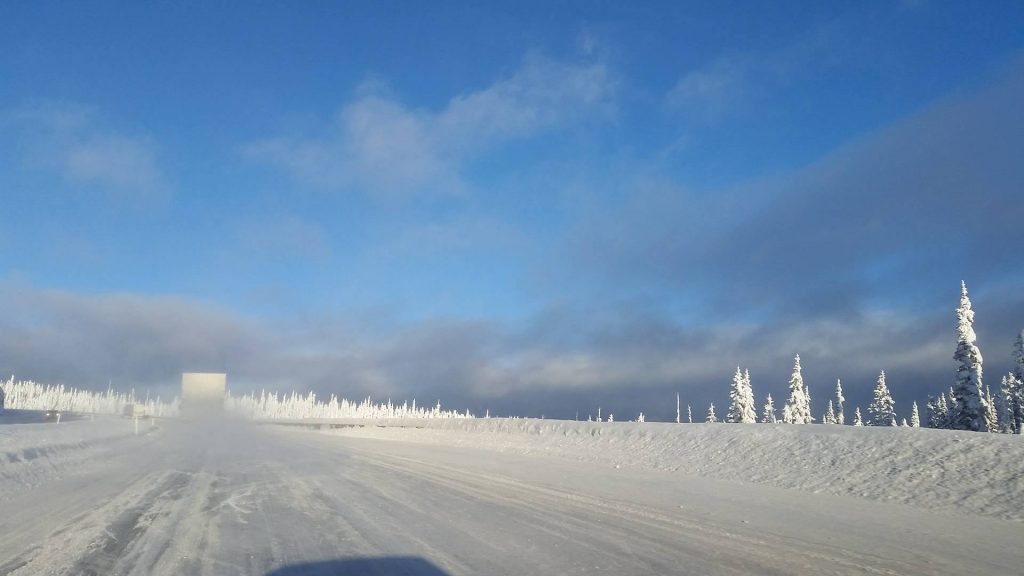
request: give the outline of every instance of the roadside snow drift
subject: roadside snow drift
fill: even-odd
[[[39,485],[69,473],[75,473],[103,465],[108,459],[135,444],[147,441],[144,435],[150,431],[148,423],[139,423],[140,436],[135,436],[133,423],[129,420],[115,417],[102,417],[91,421],[87,419],[52,423],[24,423],[0,425],[0,500],[6,500],[13,494],[24,489]]]
[[[612,467],[638,467],[746,483],[907,504],[934,510],[1024,521],[1024,438],[1017,436],[926,429],[858,427],[827,425],[749,425],[645,423],[605,423],[512,419],[476,419],[472,420],[448,420],[349,422],[350,426],[329,429],[335,434],[479,448],[606,464]]]

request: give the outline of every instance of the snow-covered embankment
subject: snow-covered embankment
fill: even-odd
[[[136,436],[132,421],[117,417],[98,417],[94,420],[85,419],[55,423],[8,424],[0,426],[0,501],[8,499],[21,490],[42,484],[55,478],[103,466],[106,461],[123,453],[132,444],[148,441],[146,434],[150,432],[150,425],[146,420],[139,423],[140,436]]]
[[[901,503],[939,511],[1024,521],[1024,438],[1018,436],[910,428],[881,428],[820,425],[751,425],[639,423],[599,423],[544,420],[475,419],[471,420],[375,421],[364,426],[332,429],[335,434],[479,448],[607,464],[613,467],[636,467],[807,491]]]

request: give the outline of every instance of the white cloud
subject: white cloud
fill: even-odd
[[[143,194],[148,194],[162,190],[165,186],[159,169],[156,162],[155,148],[150,140],[124,137],[115,135],[99,135],[73,145],[65,153],[64,164],[66,176],[73,181],[99,185],[122,191]]]
[[[16,138],[25,152],[23,163],[26,168],[47,171],[56,169],[68,183],[78,188],[94,189],[113,194],[121,198],[152,199],[166,195],[171,190],[158,164],[158,147],[151,137],[123,133],[107,127],[99,114],[90,108],[73,104],[55,104],[51,103],[24,107],[5,113],[0,128],[4,128]]]
[[[454,98],[443,113],[436,120],[436,129],[445,141],[474,147],[499,142],[505,139],[525,136],[559,125],[579,120],[582,116],[606,110],[613,86],[607,70],[602,64],[578,66],[533,57],[513,77],[497,82],[485,90]]]
[[[794,77],[832,67],[849,56],[853,40],[847,31],[849,27],[840,20],[812,28],[789,43],[766,50],[735,51],[722,54],[697,67],[684,72],[663,98],[667,109],[693,119],[712,122],[738,112],[751,102],[791,82]]]
[[[665,98],[671,108],[690,115],[713,119],[718,117],[733,107],[742,97],[747,88],[745,84],[747,72],[739,62],[728,58],[719,58],[706,67],[690,71],[681,77]]]
[[[358,98],[343,107],[324,137],[299,136],[281,137],[254,142],[243,148],[248,155],[282,168],[303,182],[329,189],[358,189],[377,198],[405,198],[418,195],[446,195],[463,193],[467,185],[461,173],[465,163],[502,143],[531,136],[596,115],[608,113],[615,88],[604,64],[569,64],[532,56],[513,74],[481,90],[453,97],[442,111],[410,109],[376,86],[364,86]]]

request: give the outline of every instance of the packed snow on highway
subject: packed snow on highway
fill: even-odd
[[[940,430],[815,426],[576,422],[510,419],[337,421],[287,426],[225,420],[202,423],[170,419],[141,422],[109,416],[42,424],[7,411],[0,436],[0,575],[79,574],[339,575],[578,574],[1021,574],[1024,566],[1024,448],[1021,437]]]

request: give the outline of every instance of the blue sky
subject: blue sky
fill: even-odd
[[[952,379],[952,315],[962,278],[973,292],[990,382],[1009,367],[1009,346],[1024,322],[1020,258],[1024,133],[1024,7],[1018,2],[958,3],[907,1],[836,5],[818,2],[748,3],[464,3],[268,4],[6,3],[0,13],[0,371],[43,381],[169,389],[181,370],[228,370],[235,388],[307,389],[350,396],[441,398],[450,405],[528,414],[569,415],[595,407],[667,417],[676,390],[695,405],[722,402],[735,365],[750,366],[756,393],[781,396],[796,352],[820,398],[842,377],[853,400],[866,399],[878,370],[885,368],[898,402],[939,391]]]

